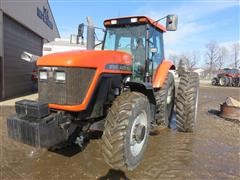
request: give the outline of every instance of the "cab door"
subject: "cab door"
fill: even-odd
[[[159,65],[160,64],[161,64],[164,58],[163,37],[163,32],[158,31],[158,30],[153,27],[150,27],[149,32],[149,36],[148,55],[148,59],[150,63],[149,64],[149,71],[152,77],[153,77],[155,72]]]

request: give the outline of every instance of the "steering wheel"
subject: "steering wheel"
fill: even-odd
[[[139,62],[135,62],[134,65],[134,71],[139,74],[143,73],[144,70],[142,64]]]

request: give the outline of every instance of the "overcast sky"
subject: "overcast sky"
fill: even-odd
[[[165,33],[164,38],[166,52],[166,56],[172,53],[176,53],[185,52],[193,50],[199,51],[201,54],[204,50],[205,44],[212,40],[216,41],[221,44],[226,46],[234,42],[239,42],[240,32],[239,26],[240,18],[240,4],[239,0],[49,0],[50,5],[54,15],[61,37],[68,37],[72,34],[76,34],[78,24],[82,22],[86,23],[86,16],[91,16],[93,19],[96,26],[103,27],[103,20],[109,18],[122,16],[139,15],[146,15],[156,20],[168,14],[177,14],[179,17],[179,26],[177,32],[169,32]]]

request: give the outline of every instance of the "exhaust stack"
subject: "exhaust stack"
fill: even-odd
[[[93,50],[95,47],[95,31],[93,22],[91,17],[87,17],[87,24],[88,22],[87,29],[87,50]]]

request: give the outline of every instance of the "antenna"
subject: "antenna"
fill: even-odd
[[[120,17],[121,12],[119,8],[118,11],[118,17]]]

